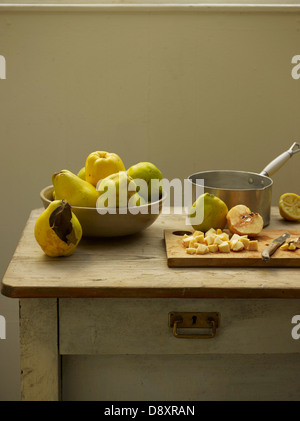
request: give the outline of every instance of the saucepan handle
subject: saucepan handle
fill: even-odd
[[[284,152],[268,164],[263,170],[260,174],[266,176],[270,176],[280,169],[289,159],[292,156],[296,153],[300,151],[300,143],[295,142],[288,150]]]

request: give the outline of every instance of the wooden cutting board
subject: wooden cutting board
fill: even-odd
[[[243,250],[238,252],[222,253],[210,253],[203,255],[188,255],[182,245],[182,241],[184,233],[192,233],[185,229],[179,230],[171,230],[169,229],[164,231],[166,249],[168,266],[171,267],[286,267],[300,267],[300,249],[293,251],[286,251],[279,248],[272,256],[269,262],[264,262],[261,257],[261,253],[265,247],[271,243],[275,239],[284,234],[287,230],[280,230],[264,229],[257,238],[259,251],[253,251]],[[288,230],[292,238],[296,238],[300,236],[300,230]]]

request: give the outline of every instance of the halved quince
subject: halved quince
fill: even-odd
[[[263,228],[263,220],[262,216],[258,213],[251,212],[249,208],[243,205],[237,205],[230,209],[226,216],[228,227],[231,232],[241,235],[257,236],[261,232]]]

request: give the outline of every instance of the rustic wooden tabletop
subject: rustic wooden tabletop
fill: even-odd
[[[73,255],[69,257],[50,258],[43,253],[34,237],[34,224],[42,209],[37,209],[32,211],[15,252],[2,281],[1,290],[3,295],[14,298],[87,297],[185,298],[300,298],[300,268],[255,268],[225,267],[189,268],[168,268],[164,236],[164,229],[182,229],[185,225],[185,215],[160,215],[155,223],[144,231],[133,236],[117,238],[83,238]],[[287,222],[280,217],[277,208],[273,208],[270,229],[299,229],[300,225]]]

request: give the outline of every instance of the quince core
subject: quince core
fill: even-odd
[[[241,204],[235,206],[230,209],[226,217],[229,230],[233,233],[241,235],[257,236],[261,232],[263,228],[263,219],[259,213],[252,212],[247,206]]]

